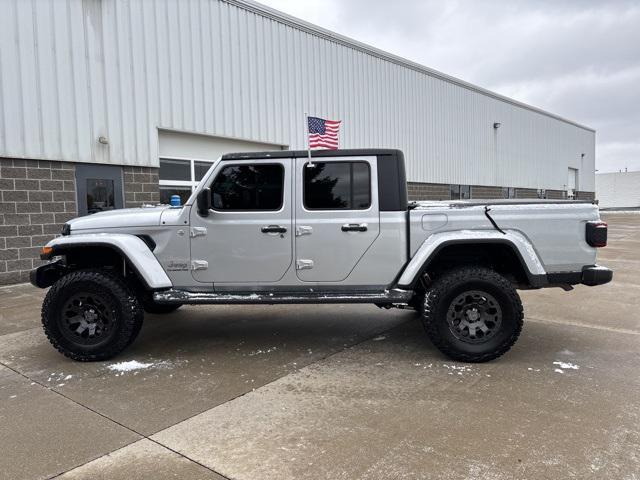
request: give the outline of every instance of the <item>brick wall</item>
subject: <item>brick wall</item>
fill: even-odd
[[[501,187],[485,186],[471,186],[471,199],[498,199],[503,198],[503,193]]]
[[[59,233],[63,224],[77,215],[74,164],[59,162],[0,158],[0,261],[0,285],[22,282],[28,281],[29,270],[40,264],[39,255],[40,248]]]
[[[537,190],[535,189],[521,188],[516,188],[516,198],[533,199],[537,199],[538,197]]]
[[[408,192],[409,201],[416,200],[445,200],[450,199],[450,185],[448,184],[422,183],[414,182],[407,182]]]
[[[131,167],[123,166],[125,206],[127,208],[138,207],[144,204],[156,204],[160,202],[159,191],[159,177],[157,168],[141,167]]]
[[[566,192],[562,190],[546,190],[547,198],[556,200],[565,199],[566,197]]]
[[[575,192],[575,198],[581,200],[588,200],[593,201],[595,198],[595,193],[593,192],[582,191],[579,191]]]

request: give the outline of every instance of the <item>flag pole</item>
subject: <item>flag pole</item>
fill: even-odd
[[[305,112],[305,134],[307,146],[308,158],[309,161],[308,166],[312,166],[311,153],[309,138],[309,125],[308,120],[309,116],[307,112]]]

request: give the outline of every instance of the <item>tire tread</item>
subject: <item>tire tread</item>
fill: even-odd
[[[44,332],[53,347],[66,357],[77,361],[86,362],[107,360],[117,355],[135,340],[142,326],[144,314],[142,307],[133,291],[119,278],[103,270],[88,269],[71,272],[54,283],[47,293],[43,302],[41,313]],[[52,313],[58,298],[65,289],[78,282],[86,282],[98,284],[116,298],[122,310],[122,326],[115,340],[106,345],[103,350],[91,353],[74,351],[61,344],[50,324],[55,321]]]
[[[505,354],[516,342],[522,330],[523,324],[523,306],[517,291],[509,281],[497,272],[488,268],[474,266],[472,267],[460,267],[447,271],[435,280],[430,289],[426,292],[422,320],[427,335],[436,348],[449,357],[458,361],[473,363],[480,363],[493,360]],[[443,337],[438,327],[438,321],[436,309],[440,298],[457,285],[468,280],[477,280],[489,282],[503,291],[512,305],[516,314],[515,327],[509,338],[496,349],[485,353],[472,353],[460,351]]]

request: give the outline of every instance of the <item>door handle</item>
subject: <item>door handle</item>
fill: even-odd
[[[286,233],[287,229],[287,228],[282,226],[276,225],[267,225],[269,226],[264,226],[261,228],[261,232],[264,233]]]
[[[368,227],[366,223],[363,223],[359,224],[346,224],[342,225],[341,230],[344,232],[348,232],[352,231],[357,232],[363,232],[367,231]]]

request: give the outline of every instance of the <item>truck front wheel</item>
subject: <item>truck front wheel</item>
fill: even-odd
[[[143,320],[143,310],[136,296],[122,279],[100,270],[80,270],[68,274],[60,279],[51,287],[44,300],[42,310],[42,321],[45,333],[52,345],[65,356],[78,361],[99,361],[112,358],[133,342],[140,330]]]
[[[455,360],[467,362],[485,362],[497,358],[509,350],[516,341],[522,329],[523,321],[523,309],[521,301],[513,285],[505,278],[491,269],[480,267],[464,267],[451,270],[437,278],[426,293],[424,304],[423,323],[428,336],[436,347],[447,356]]]

